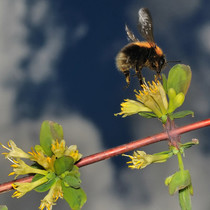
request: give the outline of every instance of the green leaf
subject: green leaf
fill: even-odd
[[[170,176],[165,179],[165,184],[167,187],[170,183],[173,177],[173,175]]]
[[[165,75],[165,74],[160,75],[162,76],[162,84],[165,91],[167,94],[167,79]]]
[[[71,208],[75,210],[80,210],[85,203],[87,199],[86,195],[82,188],[76,189],[75,189],[71,187],[66,187],[64,183],[65,182],[62,182],[62,186],[63,196],[64,198],[68,203]]]
[[[58,176],[65,172],[66,171],[71,171],[74,165],[74,159],[72,157],[68,156],[63,156],[60,158],[56,159],[54,164],[55,172]]]
[[[181,148],[186,149],[192,147],[194,145],[195,145],[199,144],[199,140],[195,139],[194,138],[191,142],[187,142],[183,144],[180,145],[180,150]]]
[[[169,187],[169,194],[172,195],[176,192],[189,186],[190,184],[191,186],[191,179],[190,174],[188,170],[183,170],[185,171],[179,171],[177,172],[173,175],[172,176],[170,180],[170,182],[167,182]]]
[[[186,188],[179,191],[179,199],[180,205],[182,210],[190,210],[192,209],[191,204],[191,200],[190,191],[189,187]]]
[[[44,192],[50,189],[53,184],[55,183],[56,179],[56,177],[54,173],[52,173],[52,178],[48,181],[45,183],[35,188],[34,190],[38,192]],[[37,174],[33,177],[32,182],[33,182],[38,180],[44,177],[44,175],[38,174]]]
[[[0,210],[8,210],[8,209],[6,205],[0,205]]]
[[[59,141],[63,139],[63,131],[62,126],[54,122],[50,121],[44,121],[42,124],[40,132],[40,144],[44,151],[47,156],[51,157],[53,154],[51,150],[52,141],[54,140],[58,140]]]
[[[71,175],[67,175],[63,180],[66,187],[71,187],[76,189],[80,188],[81,180],[81,179],[75,176]]]
[[[172,116],[172,119],[181,118],[182,118],[188,115],[192,115],[193,118],[194,116],[194,112],[190,110],[186,110],[182,111],[176,112],[170,115],[171,118]]]
[[[141,116],[147,118],[157,118],[157,115],[151,112],[139,112],[141,113],[137,113]]]
[[[187,92],[190,85],[192,74],[190,67],[186,65],[182,64],[178,64],[174,66],[173,66],[169,72],[168,76],[167,85],[167,89],[174,88],[174,89],[176,92],[176,94],[183,92],[185,96]]]

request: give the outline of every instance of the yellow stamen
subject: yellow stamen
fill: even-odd
[[[12,173],[8,174],[8,176],[14,175],[16,173],[14,172],[10,172]]]
[[[8,146],[11,147],[10,143],[8,141]]]

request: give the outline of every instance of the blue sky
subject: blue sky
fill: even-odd
[[[14,1],[2,0],[0,4],[0,97],[0,124],[1,142],[5,144],[9,139],[13,139],[16,143],[27,151],[39,141],[39,130],[42,121],[47,119],[56,121],[64,127],[65,139],[71,144],[77,144],[81,153],[85,156],[112,147],[157,133],[162,131],[161,123],[156,120],[149,120],[134,116],[126,118],[115,117],[114,113],[119,112],[121,103],[124,98],[134,98],[133,89],[138,88],[137,78],[132,78],[131,85],[128,89],[123,88],[126,84],[124,77],[115,67],[115,57],[117,53],[127,42],[124,26],[125,22],[141,41],[142,39],[136,28],[138,10],[142,7],[149,7],[153,18],[155,40],[163,50],[168,60],[180,60],[185,64],[190,65],[192,70],[192,83],[183,108],[195,111],[195,117],[177,121],[177,125],[182,125],[204,119],[209,117],[210,59],[210,26],[209,1],[191,0],[190,5],[188,0],[168,1],[164,0],[154,1],[139,1],[135,0],[125,1],[56,1],[38,0],[34,1],[18,0]],[[149,166],[142,171],[128,170],[124,163],[127,159],[120,157],[116,157],[111,160],[107,160],[81,169],[82,174],[83,186],[88,196],[88,201],[84,208],[89,210],[108,209],[121,210],[152,209],[178,209],[178,200],[177,196],[172,197],[167,194],[167,189],[164,185],[164,178],[177,171],[177,163],[175,158],[163,164]],[[195,194],[192,199],[194,209],[209,209],[209,202],[205,195],[209,193],[209,182],[210,168],[206,167],[209,163],[208,128],[183,135],[183,141],[188,141],[197,137],[200,141],[200,145],[186,152],[185,165],[191,171]],[[33,192],[20,199],[10,199],[11,193],[1,195],[0,201],[11,209],[37,209],[39,202],[44,196]],[[0,182],[8,181],[7,174],[11,172],[7,161],[1,158],[0,165],[6,169],[1,172]],[[143,148],[148,152],[158,152],[168,148],[166,143],[160,143]],[[53,209],[68,209],[66,202],[59,202]],[[148,78],[153,78],[153,72],[144,69],[143,74]],[[169,67],[163,72],[167,74]]]

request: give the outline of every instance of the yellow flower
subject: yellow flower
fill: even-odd
[[[121,103],[121,112],[116,114],[115,115],[115,116],[120,115],[122,115],[122,117],[126,117],[130,115],[136,114],[142,112],[152,112],[152,110],[151,109],[147,107],[143,104],[137,101],[128,99],[125,99],[125,102]]]
[[[137,101],[133,100],[126,99],[125,102],[121,103],[121,112],[116,114],[114,116],[121,115],[124,117],[135,114],[139,114],[144,117],[148,118],[155,117],[160,118],[164,123],[167,118],[166,116],[168,108],[168,102],[165,91],[161,83],[157,80],[157,82],[152,81],[152,83],[148,82],[147,84],[145,81],[142,87],[143,90],[136,91],[135,89],[136,97]]]
[[[79,153],[78,149],[77,151],[77,146],[76,145],[72,145],[68,147],[65,151],[64,155],[69,156],[70,156],[74,159],[74,163],[81,159],[82,155],[83,154]]]
[[[27,152],[31,155],[30,160],[31,160],[36,162],[47,170],[52,171],[54,171],[54,164],[56,157],[54,156],[50,157],[46,157],[43,152],[39,151],[40,152],[33,150],[35,149],[31,148],[32,152]]]
[[[152,112],[156,114],[158,118],[162,117],[163,115],[167,114],[168,104],[167,98],[165,92],[165,91],[161,83],[157,80],[157,82],[152,81],[152,85],[150,82],[146,83],[146,81],[142,86],[143,90],[141,90],[138,92],[136,91],[137,94],[136,95],[137,100],[139,101],[147,107],[152,110]]]
[[[63,198],[63,194],[61,185],[61,181],[59,179],[50,189],[48,193],[41,202],[39,209],[43,210],[46,207],[47,210],[51,210],[53,205],[57,204],[55,203],[59,197],[62,198]]]
[[[26,194],[28,192],[32,190],[42,184],[48,181],[49,180],[45,177],[43,177],[38,180],[34,182],[28,183],[24,183],[16,182],[13,184],[12,185],[15,190],[17,190],[13,193],[12,197],[16,197],[19,198]]]
[[[16,160],[18,161],[14,160],[13,159],[14,163],[14,164],[10,166],[13,167],[13,172],[10,173],[9,176],[12,175],[16,174],[16,177],[15,178],[20,175],[24,175],[32,173],[33,174],[37,174],[35,173],[45,175],[48,173],[46,170],[42,170],[40,169],[34,168],[28,165],[23,161],[20,159]]]
[[[30,158],[30,155],[29,155],[22,150],[23,149],[18,148],[14,142],[15,141],[9,140],[8,145],[8,147],[7,147],[0,143],[0,144],[3,148],[8,150],[10,152],[8,153],[1,153],[6,156],[4,157],[10,159],[19,158]]]
[[[128,161],[127,164],[133,164],[128,166],[128,167],[132,169],[142,169],[146,167],[148,165],[152,163],[159,163],[167,161],[168,158],[172,156],[172,154],[171,152],[161,153],[157,153],[152,155],[148,154],[147,154],[143,151],[134,151],[133,156],[129,155],[122,154],[124,155],[122,156],[126,156],[130,158],[131,160],[132,161]]]
[[[65,144],[65,140],[61,140],[60,143],[57,139],[56,142],[54,139],[52,145],[51,149],[55,156],[58,158],[62,156],[63,156],[64,153],[66,149]]]

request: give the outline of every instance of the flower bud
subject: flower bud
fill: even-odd
[[[174,100],[174,105],[176,108],[175,109],[181,106],[183,103],[185,99],[185,97],[184,93],[180,92],[181,93],[177,94]]]
[[[173,100],[176,96],[176,90],[175,92],[174,88],[170,88],[168,91],[168,96],[170,100]]]

